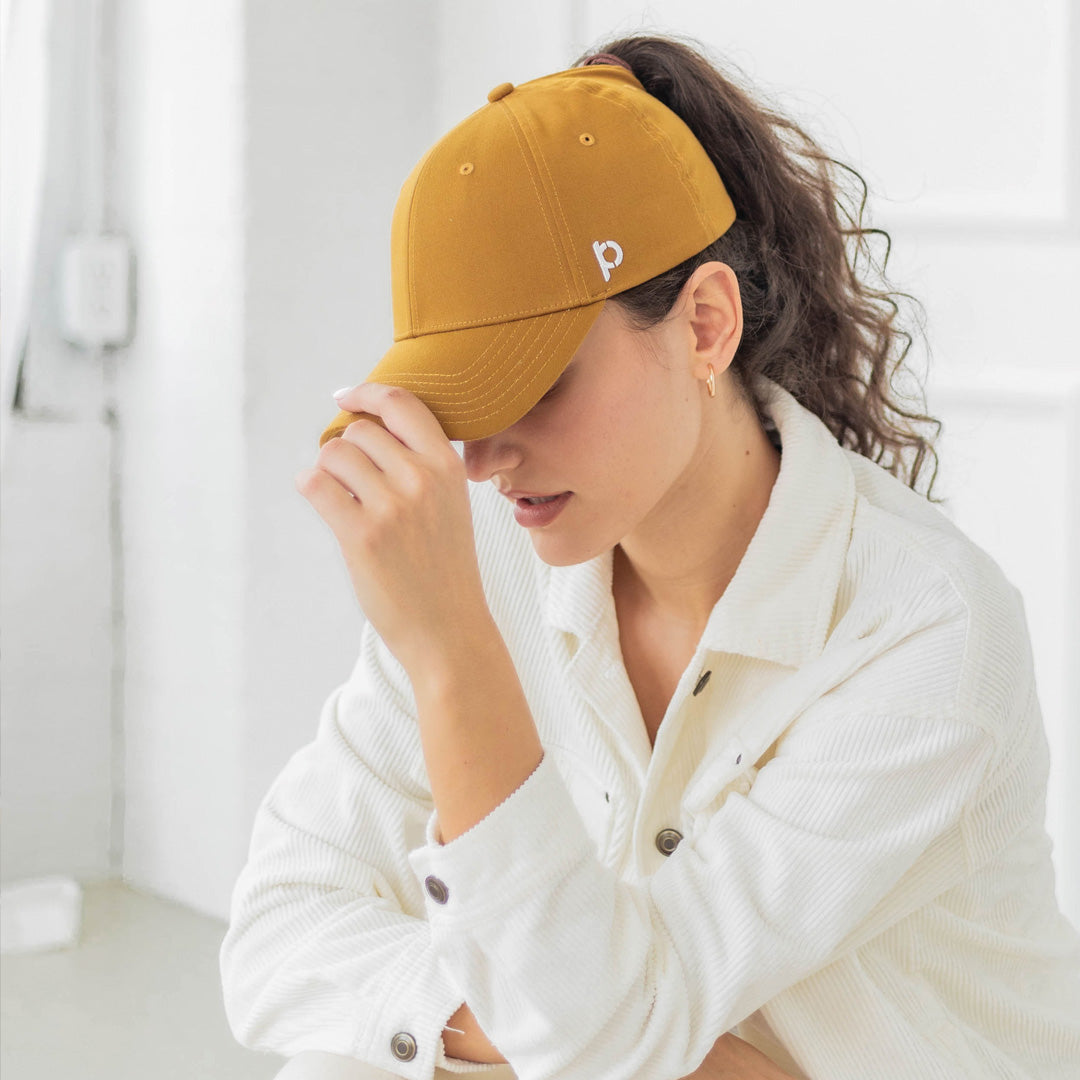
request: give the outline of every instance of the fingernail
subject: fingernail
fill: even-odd
[[[336,399],[348,393],[352,388],[351,386],[348,386],[340,388],[333,393],[333,397]]]

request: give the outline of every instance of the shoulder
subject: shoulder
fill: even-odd
[[[876,464],[850,450],[845,450],[855,479],[856,495],[850,542],[838,593],[830,643],[876,639],[880,650],[890,652],[895,662],[894,675],[916,708],[922,694],[928,707],[948,707],[958,718],[985,727],[997,739],[1017,712],[1026,708],[1034,688],[1033,665],[1022,595],[1006,576],[997,562],[948,518],[943,511]]]

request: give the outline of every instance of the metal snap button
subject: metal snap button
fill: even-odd
[[[391,1046],[392,1052],[397,1060],[408,1061],[414,1058],[417,1052],[416,1041],[409,1032],[399,1032],[392,1037]]]
[[[444,904],[448,901],[448,891],[446,885],[434,875],[429,875],[425,880],[425,886],[428,893],[437,903]]]
[[[677,830],[673,828],[664,828],[658,832],[655,842],[659,851],[666,856],[670,855],[677,847],[682,838],[682,834]]]
[[[510,82],[506,82],[496,86],[488,93],[487,97],[489,102],[495,102],[510,93],[514,88],[514,84]]]

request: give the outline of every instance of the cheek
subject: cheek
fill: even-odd
[[[626,383],[623,393],[611,397],[596,414],[595,436],[611,453],[618,452],[620,457],[647,460],[656,452],[658,440],[668,428],[669,420],[663,397],[643,379],[635,387]]]
[[[643,406],[640,398],[624,402],[609,402],[605,408],[593,414],[588,430],[588,458],[580,462],[597,481],[597,492],[606,491],[614,504],[627,504],[648,496],[667,469],[667,448],[664,444],[665,415]]]
[[[546,417],[542,434],[538,429],[537,436],[545,445],[545,456],[553,467],[554,475],[581,486],[581,490],[610,490],[615,498],[624,498],[627,487],[639,490],[652,476],[663,471],[671,449],[671,416],[665,387],[652,385],[643,372],[602,386],[597,391],[566,399]]]

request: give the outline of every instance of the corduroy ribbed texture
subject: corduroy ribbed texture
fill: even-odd
[[[220,956],[227,1019],[241,1044],[290,1056],[306,1048],[340,1053],[415,1080],[431,1080],[435,1068],[486,1069],[445,1058],[440,1031],[463,1000],[521,1080],[670,1080],[694,1072],[717,1037],[731,1029],[795,1076],[823,1080],[1065,1080],[1080,1076],[1080,936],[1059,910],[1044,818],[1048,758],[1022,598],[994,561],[935,508],[873,462],[839,446],[823,423],[776,384],[764,380],[783,458],[769,505],[731,583],[717,604],[651,745],[622,660],[611,584],[612,552],[575,566],[547,567],[492,486],[472,486],[475,531],[486,596],[518,670],[546,754],[536,770],[504,802],[464,834],[440,845],[408,678],[368,623],[353,675],[326,700],[315,739],[292,756],[261,802]],[[438,904],[423,886],[429,874],[443,882],[447,901]],[[403,1033],[417,1048],[408,1061],[393,1054]]]

